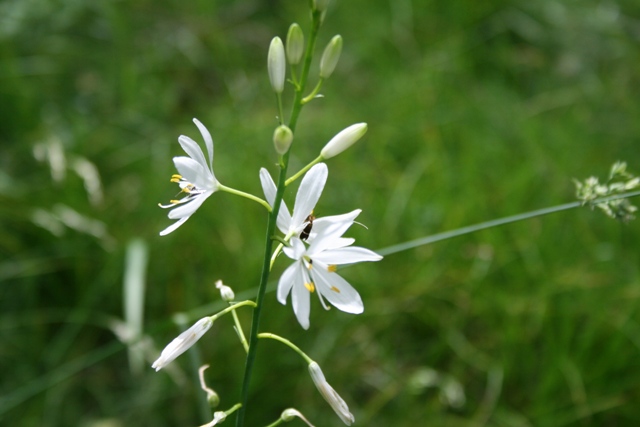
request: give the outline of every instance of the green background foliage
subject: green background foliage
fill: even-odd
[[[258,168],[265,166],[274,174],[276,158],[271,142],[276,110],[266,71],[266,52],[272,36],[285,37],[289,24],[297,20],[308,33],[305,1],[4,0],[0,5],[0,414],[3,426],[195,426],[207,421],[191,365],[192,357],[212,365],[205,375],[226,409],[239,400],[244,357],[228,317],[218,321],[192,354],[180,357],[167,372],[156,373],[149,367],[154,355],[180,331],[172,319],[176,312],[188,313],[189,322],[222,306],[213,281],[221,279],[243,297],[255,295],[267,216],[260,205],[222,193],[214,194],[184,226],[166,238],[157,234],[171,222],[157,205],[174,197],[172,156],[182,154],[176,139],[181,133],[202,141],[190,118],[198,117],[215,137],[215,174],[223,184],[260,195]],[[335,133],[354,122],[368,121],[369,131],[364,140],[329,162],[330,176],[316,213],[321,216],[363,209],[359,220],[369,228],[355,226],[348,232],[360,245],[374,249],[479,222],[574,200],[572,178],[605,177],[612,162],[625,159],[636,173],[640,122],[640,3],[631,0],[533,1],[339,0],[331,7],[320,35],[319,50],[335,33],[344,36],[344,49],[338,68],[322,89],[324,97],[305,107],[295,138],[291,172],[309,162]],[[362,293],[366,312],[358,316],[324,310],[313,300],[310,331],[302,331],[289,306],[278,305],[273,292],[267,295],[262,329],[290,338],[322,365],[329,382],[344,396],[360,426],[634,426],[640,424],[640,292],[638,223],[620,224],[585,208],[505,226],[388,256],[383,261],[349,268],[343,275]],[[290,350],[274,342],[260,342],[247,422],[250,426],[268,425],[285,407],[296,406],[318,426],[341,424],[313,387],[303,362]],[[138,237],[149,249],[143,329],[154,350],[141,371],[130,367],[127,349],[114,333],[113,322],[123,318],[123,278],[127,244]],[[102,192],[87,186],[78,173],[89,161],[99,174]],[[274,266],[274,280],[288,263],[283,257]],[[446,395],[462,388],[466,400]],[[436,376],[441,387],[425,386]],[[249,308],[240,317],[249,325]]]

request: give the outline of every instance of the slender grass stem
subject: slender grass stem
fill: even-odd
[[[290,149],[281,159],[277,190],[273,208],[270,212],[268,219],[265,241],[265,247],[263,263],[256,301],[257,305],[253,313],[249,342],[249,348],[246,361],[241,396],[242,405],[237,413],[236,426],[243,427],[248,401],[252,373],[256,355],[261,314],[270,271],[273,242],[272,237],[275,231],[278,213],[284,193],[286,177],[290,153]],[[301,110],[303,106],[302,99],[308,76],[317,37],[321,22],[321,13],[314,11],[312,15],[312,26],[305,52],[305,57],[299,85],[296,89],[293,105],[289,122],[289,127],[294,134]]]
[[[564,204],[532,211],[476,224],[445,232],[439,233],[394,245],[375,251],[381,255],[385,256],[397,253],[425,245],[452,238],[498,226],[503,225],[536,217],[585,206],[584,202],[578,201]],[[595,206],[598,204],[618,199],[640,196],[640,191],[636,191],[598,199],[592,201],[587,204],[589,206]]]

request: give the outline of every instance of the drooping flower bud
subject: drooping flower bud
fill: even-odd
[[[314,360],[308,366],[311,377],[318,390],[339,417],[346,425],[350,426],[355,420],[354,416],[350,412],[346,403],[334,389],[328,384],[320,367]]]
[[[192,346],[209,330],[213,323],[212,317],[206,317],[201,319],[188,329],[182,333],[165,347],[160,356],[153,364],[152,367],[157,371],[163,368]]]
[[[294,408],[288,408],[283,411],[281,415],[280,419],[286,422],[292,421],[295,417],[298,417],[310,427],[314,427],[303,415],[302,413]]]
[[[273,141],[275,149],[280,155],[284,154],[288,151],[293,139],[293,134],[289,127],[285,125],[280,125],[275,129],[273,137]]]
[[[293,23],[289,28],[286,41],[286,55],[287,59],[290,64],[295,65],[299,63],[301,59],[304,52],[304,36],[303,32],[301,28],[297,23]]]
[[[324,79],[329,78],[333,72],[336,66],[340,56],[342,48],[342,37],[339,35],[335,35],[330,41],[327,45],[325,49],[321,58],[320,67],[320,77]]]
[[[286,65],[285,53],[282,41],[279,37],[274,37],[271,42],[268,54],[268,70],[271,86],[276,93],[281,93],[284,88]]]
[[[321,151],[321,155],[324,159],[328,159],[339,154],[348,148],[356,142],[366,133],[368,128],[366,123],[357,123],[346,128],[334,136],[325,146]]]

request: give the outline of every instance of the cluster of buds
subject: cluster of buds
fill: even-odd
[[[603,211],[606,215],[612,218],[627,222],[635,218],[634,214],[637,210],[637,207],[631,204],[628,199],[623,197],[606,200],[606,198],[615,196],[631,191],[640,187],[640,177],[636,177],[627,171],[625,162],[616,162],[612,167],[607,181],[601,184],[597,177],[589,177],[583,182],[574,180],[576,187],[576,196],[583,204],[592,207],[597,207]]]

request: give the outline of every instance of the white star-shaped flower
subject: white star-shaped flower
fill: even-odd
[[[279,302],[286,304],[287,297],[291,292],[291,299],[294,312],[303,329],[309,329],[310,294],[317,291],[320,301],[324,308],[328,309],[325,299],[332,305],[344,312],[355,314],[363,313],[364,308],[360,295],[346,280],[336,273],[337,266],[367,261],[378,261],[383,257],[363,247],[350,246],[356,240],[342,237],[345,231],[352,225],[360,210],[356,210],[347,214],[324,218],[314,221],[312,230],[314,234],[309,236],[311,242],[307,248],[300,238],[292,237],[290,241],[291,246],[284,248],[285,255],[296,261],[284,271],[278,283],[277,296]]]
[[[191,216],[211,194],[218,190],[219,184],[215,177],[212,164],[213,160],[213,142],[210,133],[202,123],[194,118],[193,120],[203,137],[206,146],[209,161],[207,162],[200,146],[192,139],[183,135],[179,137],[178,141],[189,157],[181,156],[172,158],[179,173],[172,176],[171,182],[178,183],[181,189],[181,193],[186,193],[184,197],[178,200],[171,200],[169,205],[159,205],[163,208],[171,208],[178,206],[167,214],[170,219],[179,220],[159,233],[162,236],[167,235],[175,230],[188,220]]]
[[[311,168],[305,175],[299,187],[294,205],[293,214],[290,214],[284,201],[281,204],[278,214],[277,225],[281,232],[285,234],[285,240],[293,236],[298,236],[307,226],[309,222],[309,217],[312,213],[321,195],[328,176],[328,170],[326,164],[320,163]],[[260,171],[260,178],[265,196],[269,204],[273,206],[276,194],[276,186],[271,177],[266,169],[262,168]]]

